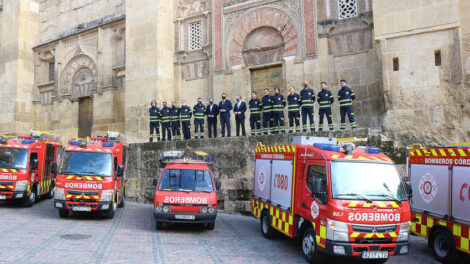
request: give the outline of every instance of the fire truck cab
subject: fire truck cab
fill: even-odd
[[[84,212],[94,212],[99,211],[104,212],[106,218],[111,219],[113,218],[118,207],[124,207],[125,192],[127,152],[128,147],[123,137],[116,132],[108,132],[107,137],[93,137],[86,139],[70,139],[61,159],[61,163],[58,167],[54,201],[54,207],[58,209],[59,217],[67,217],[71,211]]]
[[[53,171],[53,163],[57,161],[62,151],[62,147],[57,135],[45,132],[33,131],[27,136],[0,136],[0,201],[11,200],[22,200],[25,207],[31,207],[39,197],[51,198],[54,194],[55,174]]]
[[[470,238],[470,143],[465,144],[457,144],[436,148],[425,148],[418,144],[414,144],[412,148],[408,150],[408,175],[411,183],[413,194],[411,201],[411,230],[413,234],[427,238],[430,247],[435,258],[444,263],[457,263],[460,256],[459,252],[470,254],[470,248],[469,244]]]
[[[217,197],[216,190],[220,189],[221,181],[214,181],[214,177],[208,165],[212,162],[212,158],[207,153],[201,152],[195,152],[195,157],[183,157],[182,151],[168,151],[163,154],[162,160],[166,165],[159,178],[153,179],[153,184],[156,188],[154,199],[154,216],[156,223],[156,229],[161,230],[164,223],[195,223],[204,224],[208,230],[213,230],[215,226],[215,222],[217,214]]]
[[[301,144],[269,146],[258,144],[255,150],[255,165],[253,211],[254,216],[260,220],[261,232],[266,239],[274,236],[275,230],[291,238],[296,238],[301,241],[303,254],[309,263],[316,263],[319,251],[331,255],[339,255],[356,257],[377,262],[386,262],[389,256],[408,254],[408,237],[410,229],[410,209],[405,184],[401,179],[394,165],[393,161],[374,147],[356,147],[352,144],[338,146],[336,139],[314,138],[304,138]]]

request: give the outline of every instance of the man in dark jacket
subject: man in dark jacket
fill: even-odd
[[[242,136],[246,136],[245,125],[245,113],[247,109],[246,104],[246,103],[242,101],[242,97],[237,95],[236,100],[237,102],[234,107],[234,111],[236,124],[236,136],[238,137],[240,134],[240,126],[242,131]]]
[[[315,126],[313,114],[314,110],[315,94],[313,90],[309,87],[309,83],[305,80],[303,84],[304,86],[300,93],[301,101],[302,122],[303,126],[303,132],[307,132],[308,125],[307,124],[307,117],[309,118],[310,126],[310,131],[315,131]]]
[[[214,105],[214,100],[215,99],[211,98],[209,103],[210,104],[206,106],[206,113],[208,124],[208,134],[209,138],[212,138],[212,134],[215,139],[217,136],[217,117],[219,114],[219,108],[215,103]]]
[[[222,132],[222,137],[225,137],[225,129],[227,129],[227,137],[230,137],[231,135],[230,115],[230,111],[233,109],[231,101],[227,99],[227,97],[225,93],[223,93],[222,96],[222,100],[219,104],[220,120]]]
[[[334,127],[332,121],[332,116],[331,105],[334,101],[334,99],[332,93],[327,88],[327,83],[325,82],[321,82],[321,87],[322,89],[318,94],[319,111],[319,130],[323,130],[324,128],[323,124],[324,120],[324,116],[328,117],[327,118],[328,124],[330,130],[333,130]]]
[[[274,134],[279,134],[280,132],[285,133],[284,110],[284,109],[286,105],[286,100],[282,94],[281,95],[279,86],[274,88],[275,94],[272,98],[273,103],[273,107],[274,127]]]

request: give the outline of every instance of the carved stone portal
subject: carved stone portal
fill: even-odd
[[[82,54],[75,57],[67,64],[62,74],[62,79],[61,91],[62,95],[67,96],[71,96],[71,99],[77,99],[82,97],[91,96],[97,85],[97,69],[95,64],[91,58],[87,56]]]
[[[92,89],[96,87],[96,83],[92,72],[89,68],[84,67],[84,68],[79,69],[75,74],[73,81],[72,97],[77,98],[86,97],[91,95],[92,93]]]
[[[284,51],[284,41],[281,33],[277,30],[271,27],[261,27],[253,31],[246,37],[243,50],[243,57],[246,65],[251,66],[275,63],[276,62],[280,62],[282,59]]]

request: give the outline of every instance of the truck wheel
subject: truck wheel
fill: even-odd
[[[268,212],[266,210],[262,215],[260,219],[260,223],[261,229],[263,236],[267,239],[271,239],[273,238],[275,234],[275,230],[271,227],[271,220]]]
[[[433,254],[436,259],[443,263],[453,263],[457,262],[458,258],[458,254],[453,236],[447,230],[439,229],[432,233],[430,239],[430,243]]]
[[[156,230],[162,230],[163,228],[163,223],[158,221],[156,221]]]
[[[119,204],[119,208],[123,208],[125,205],[125,192],[124,190],[121,201]]]
[[[205,224],[205,228],[208,230],[214,230],[215,226],[215,222],[210,222]]]
[[[32,207],[33,205],[36,201],[36,193],[34,188],[32,191],[31,189],[30,195],[25,197],[23,201],[23,205],[26,207]]]
[[[111,206],[112,207],[108,209],[105,213],[105,218],[108,219],[113,219],[115,215],[117,208],[117,203],[113,202]]]
[[[312,264],[316,262],[318,257],[318,252],[316,246],[315,232],[314,232],[313,228],[309,227],[303,232],[302,239],[302,251],[306,260],[310,263]]]
[[[59,215],[61,218],[65,218],[68,217],[69,213],[69,210],[65,209],[58,209]]]
[[[45,198],[47,199],[51,199],[55,196],[54,195],[55,190],[54,185],[51,185],[49,192],[46,194]]]

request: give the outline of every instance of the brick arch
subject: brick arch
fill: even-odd
[[[283,57],[297,56],[299,49],[299,42],[298,31],[294,22],[287,14],[280,10],[272,8],[262,8],[250,12],[241,17],[241,18],[235,25],[228,40],[228,44],[227,60],[230,67],[247,65],[246,64],[243,57],[243,50],[246,38],[250,33],[262,27],[273,28],[279,31],[284,41],[284,48],[282,56]]]

